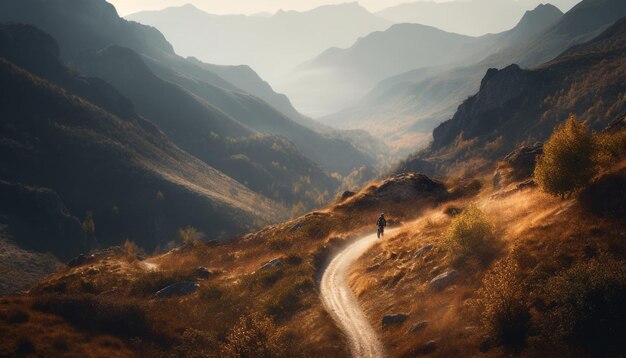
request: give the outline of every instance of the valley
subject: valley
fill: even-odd
[[[271,14],[214,15],[204,11],[204,5],[164,1],[169,7],[119,16],[116,0],[7,0],[0,3],[0,351],[2,357],[495,357],[618,357],[626,353],[626,265],[626,3],[620,0],[556,0],[552,5],[530,0],[419,1],[376,10],[370,3],[325,3],[308,11],[281,10]]]

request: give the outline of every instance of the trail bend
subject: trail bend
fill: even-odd
[[[332,259],[322,275],[320,292],[322,301],[326,310],[346,336],[353,357],[366,358],[376,358],[385,357],[385,351],[380,339],[361,308],[355,295],[348,285],[347,278],[350,268],[354,262],[368,250],[378,240],[375,233],[360,238],[345,248]],[[392,234],[389,231],[386,235]]]

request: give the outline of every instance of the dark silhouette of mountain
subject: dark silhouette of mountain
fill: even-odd
[[[382,81],[377,88],[356,105],[349,109],[322,119],[324,123],[342,123],[341,128],[375,128],[378,133],[390,134],[384,132],[384,128],[399,128],[407,133],[428,133],[441,122],[451,117],[460,103],[478,90],[484,73],[490,68],[502,68],[514,63],[520,63],[530,53],[541,47],[543,43],[581,43],[625,15],[624,2],[617,0],[585,0],[554,22],[556,18],[554,9],[549,6],[540,6],[527,14],[514,30],[499,35],[522,40],[518,43],[513,43],[482,60],[457,66],[440,66],[418,69]],[[537,35],[528,37],[528,33],[525,29],[536,27],[534,19],[548,19]],[[554,30],[568,28],[565,24],[579,21],[594,26],[584,26],[571,32]],[[526,36],[513,36],[517,31],[527,34]],[[527,63],[527,66],[537,66],[539,63]],[[500,48],[495,41],[495,49]],[[427,139],[421,143],[425,147]]]
[[[174,44],[178,52],[187,56],[194,56],[204,61],[221,64],[247,64],[273,83],[280,75],[289,71],[297,65],[330,47],[338,46],[343,47],[348,46],[358,38],[371,32],[387,28],[391,23],[373,15],[354,1],[346,4],[322,6],[306,12],[280,11],[271,16],[265,17],[237,15],[214,15],[206,13],[190,5],[169,8],[159,11],[145,11],[127,16],[128,19],[156,27]]]
[[[42,210],[54,210],[64,214],[63,203],[67,208],[67,221],[72,222],[72,215],[82,220],[91,215],[95,221],[95,231],[84,235],[95,235],[99,243],[105,245],[118,244],[125,239],[130,239],[149,249],[174,239],[176,230],[184,225],[194,225],[213,238],[223,238],[249,229],[257,223],[275,219],[280,207],[176,147],[152,124],[139,117],[120,118],[18,67],[4,59],[0,59],[0,78],[6,90],[0,92],[1,143],[0,148],[1,156],[5,159],[0,166],[0,177],[9,184],[4,187],[13,192],[22,185],[39,189],[25,189],[20,191],[43,193],[29,196],[36,202],[47,201]],[[60,244],[55,252],[71,254],[77,250],[71,235],[57,229],[44,238]],[[33,238],[27,233],[23,236],[15,236],[18,242],[24,241],[28,246],[44,249],[56,245],[43,241],[41,236]],[[17,201],[11,214],[28,221],[29,215],[20,215],[20,210],[27,210],[28,203]],[[51,58],[40,58],[42,63],[51,62]],[[56,221],[47,221],[46,225],[54,227]],[[56,198],[56,203],[45,198]],[[34,205],[32,211],[40,210]],[[79,250],[86,245],[78,245]]]
[[[447,165],[456,161],[467,161],[471,158],[483,158],[491,160],[501,157],[520,144],[545,141],[556,125],[562,122],[572,113],[589,124],[592,129],[598,131],[603,129],[617,116],[626,111],[626,102],[623,96],[626,90],[626,19],[622,19],[591,41],[571,48],[550,62],[530,70],[525,70],[514,64],[501,70],[490,69],[484,77],[478,92],[463,103],[452,118],[438,126],[433,133],[434,141],[428,149],[418,154],[404,165],[405,169],[419,167],[419,161],[428,160],[439,165]]]

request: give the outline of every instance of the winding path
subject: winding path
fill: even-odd
[[[347,337],[353,357],[385,357],[383,346],[377,334],[358,304],[357,298],[350,288],[347,282],[347,276],[350,266],[377,241],[376,233],[361,238],[351,244],[334,257],[323,274],[321,281],[321,299],[326,309]]]

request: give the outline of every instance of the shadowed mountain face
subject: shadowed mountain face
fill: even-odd
[[[83,220],[89,211],[95,222],[95,234],[102,245],[117,244],[128,238],[149,249],[174,239],[176,230],[182,226],[191,224],[199,228],[211,237],[222,238],[248,229],[255,223],[275,219],[274,213],[280,212],[280,207],[174,146],[157,128],[139,117],[120,118],[2,59],[0,63],[0,76],[5,89],[0,94],[1,119],[1,156],[6,159],[0,169],[0,175],[7,183],[22,183],[31,187],[49,188],[36,190],[41,193],[52,192],[47,197],[56,198],[57,204],[50,202],[50,208],[61,206],[58,213],[64,213],[63,204],[68,208],[67,218],[73,215]],[[23,239],[29,248],[47,249],[44,243],[39,244],[28,233],[12,232],[10,225],[9,230],[18,242]],[[60,240],[59,256],[63,257],[85,248],[85,245],[64,245]],[[67,233],[50,231],[50,239],[67,240]],[[19,186],[11,184],[2,186],[6,193],[15,192]],[[39,61],[46,66],[56,59],[42,56]],[[93,229],[83,234],[93,239]],[[22,196],[39,201],[34,195]],[[83,78],[74,75],[76,83]]]
[[[166,35],[175,45],[178,52],[187,56],[194,56],[206,61],[221,64],[243,64],[250,65],[264,77],[273,81],[299,64],[330,47],[344,47],[349,45],[357,38],[371,32],[387,28],[391,23],[373,15],[356,3],[324,6],[306,12],[282,11],[268,17],[245,16],[241,15],[221,16],[208,14],[190,5],[162,10],[141,12],[127,16],[128,19],[156,27]]]
[[[490,67],[502,68],[514,63],[524,63],[530,54],[565,50],[561,47],[565,42],[570,46],[590,39],[622,17],[626,15],[625,2],[617,0],[585,0],[561,17],[552,6],[540,6],[528,13],[516,27],[510,31],[493,36],[494,41],[485,48],[484,56],[488,56],[490,51],[498,51],[483,60],[471,61],[461,66],[441,66],[418,69],[384,80],[372,92],[356,105],[349,109],[322,119],[326,123],[338,123],[341,128],[375,128],[377,133],[384,133],[387,138],[400,141],[399,146],[407,147],[408,142],[404,137],[413,138],[419,133],[426,135],[441,122],[451,117],[460,103],[466,98],[477,91],[483,76]],[[517,41],[514,43],[498,42],[498,38],[507,38]],[[580,22],[581,26],[566,30],[571,22]],[[525,62],[526,66],[536,66],[542,62]],[[396,138],[384,130],[393,127]],[[545,49],[546,44],[553,44],[555,49]],[[429,139],[425,139],[421,144],[425,146]],[[542,26],[537,25],[539,19]]]
[[[156,31],[149,27],[117,18],[114,10],[101,11],[101,0],[85,1],[75,8],[72,0],[40,4],[36,0],[2,2],[0,21],[20,21],[34,24],[67,42],[60,41],[61,55],[66,54],[67,61],[88,75],[100,77],[113,85],[124,96],[132,101],[138,114],[155,123],[176,145],[261,194],[302,210],[318,205],[332,196],[340,183],[327,173],[338,172],[346,176],[355,169],[372,164],[372,159],[338,136],[323,135],[297,123],[258,97],[245,92],[209,70],[216,69],[225,76],[238,79],[240,85],[268,93],[268,87],[257,89],[259,77],[244,68],[213,66],[177,56],[165,40],[161,43],[156,40],[138,45],[127,39],[146,37]],[[96,37],[93,41],[75,41],[74,32]],[[238,75],[246,72],[247,80]],[[92,22],[83,21],[92,17],[96,19]],[[48,19],[48,13],[58,17]],[[102,16],[116,18],[106,20]],[[25,10],[30,5],[33,11]],[[97,27],[105,23],[110,26]]]
[[[623,95],[626,91],[626,20],[622,19],[592,41],[572,48],[550,62],[531,70],[525,70],[514,64],[501,70],[490,69],[483,79],[478,93],[467,100],[460,106],[454,117],[438,126],[433,133],[434,141],[426,151],[418,154],[404,165],[404,169],[419,168],[423,159],[439,165],[448,166],[457,161],[466,161],[470,158],[483,158],[491,160],[501,157],[521,143],[532,143],[545,140],[557,124],[562,122],[572,113],[588,123],[592,129],[598,131],[604,129],[613,119],[626,111],[626,101]]]

